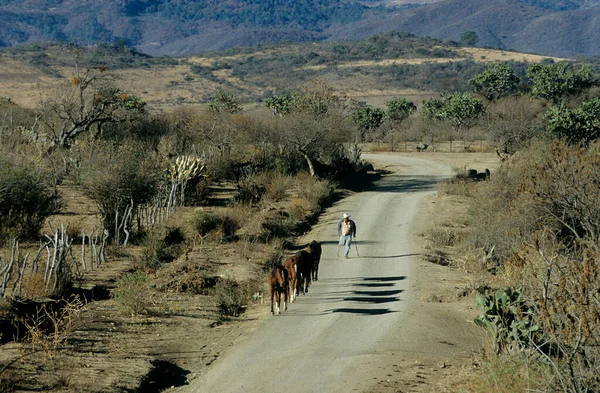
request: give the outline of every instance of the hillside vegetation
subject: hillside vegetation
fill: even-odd
[[[76,62],[103,66],[119,79],[122,87],[143,97],[151,108],[162,109],[205,103],[216,89],[223,88],[234,92],[242,101],[255,102],[271,95],[293,90],[313,79],[327,81],[335,91],[361,100],[382,102],[397,95],[408,95],[418,100],[440,90],[468,90],[467,81],[491,62],[500,61],[512,62],[522,75],[527,63],[543,61],[544,57],[522,53],[465,47],[401,33],[386,33],[361,41],[327,42],[241,48],[182,58],[154,57],[142,54],[124,45],[102,45],[95,48],[78,48],[67,45],[33,44],[6,48],[0,51],[0,85],[4,95],[21,105],[33,107],[40,99],[39,86],[52,86],[58,79],[71,77]]]
[[[134,0],[115,2],[103,2],[63,0],[51,1],[5,0],[0,3],[0,47],[49,41],[72,42],[82,45],[109,44],[122,40],[148,54],[182,56],[205,51],[286,42],[362,40],[371,35],[393,31],[398,31],[445,40],[459,41],[463,32],[472,31],[478,35],[477,45],[557,56],[574,57],[578,55],[599,56],[597,16],[600,9],[596,0],[567,0],[557,1],[535,0],[495,0],[483,2],[470,0],[457,0],[409,2],[362,2],[354,0],[293,1],[281,0],[274,3],[264,0],[193,1],[168,0],[156,1]]]

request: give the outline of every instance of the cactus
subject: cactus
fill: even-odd
[[[485,329],[491,337],[497,354],[504,350],[517,349],[523,349],[539,341],[540,327],[535,322],[533,309],[529,307],[522,301],[520,288],[515,289],[508,287],[503,290],[497,290],[493,292],[487,289],[478,292],[476,296],[476,300],[483,313],[475,319],[475,323]]]

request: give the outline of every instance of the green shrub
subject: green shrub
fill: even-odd
[[[240,229],[240,224],[236,218],[227,214],[220,214],[201,212],[197,212],[192,219],[192,223],[200,235],[204,237],[210,233],[217,231],[223,241],[230,241],[234,239],[237,231]]]
[[[215,294],[217,303],[217,307],[220,314],[225,317],[238,317],[243,311],[248,302],[248,294],[238,282],[232,279],[224,279],[217,283],[215,287]]]
[[[160,176],[160,172],[155,160],[151,160],[145,152],[125,147],[119,151],[101,158],[94,160],[84,172],[84,189],[87,196],[97,203],[103,219],[103,226],[110,231],[111,238],[115,236],[115,229],[116,221],[122,219],[130,205],[133,201],[133,215],[134,217],[139,206],[150,202],[157,193]]]
[[[117,281],[117,285],[113,294],[114,299],[118,307],[122,312],[134,314],[138,314],[148,310],[148,309],[152,304],[152,298],[153,292],[147,277],[144,273],[137,271],[139,272],[130,273],[123,276]]]
[[[146,241],[145,247],[142,252],[142,263],[141,267],[156,270],[165,264],[173,261],[181,255],[182,251],[182,245],[185,241],[185,236],[182,229],[178,227],[166,229],[166,234],[162,237],[156,234],[150,235]]]
[[[261,225],[261,233],[260,238],[264,241],[269,241],[276,238],[287,238],[296,235],[296,229],[299,225],[299,221],[290,217],[280,216],[270,218],[266,219]]]
[[[240,228],[239,222],[232,217],[228,215],[224,215],[221,219],[220,227],[222,236],[222,240],[226,241],[230,241],[234,239],[236,233]]]
[[[28,168],[5,159],[0,159],[0,237],[11,236],[31,238],[37,236],[40,228],[47,217],[59,210],[61,202],[59,195],[48,183],[47,178],[41,171]]]
[[[205,236],[209,233],[213,231],[222,223],[222,219],[217,215],[212,213],[208,213],[199,211],[192,218],[192,223],[194,227],[201,236]]]
[[[239,180],[237,184],[237,188],[238,192],[235,198],[238,202],[246,203],[250,203],[254,204],[259,202],[262,198],[266,191],[266,186],[258,181],[254,175],[249,175],[251,176],[246,176]]]
[[[182,228],[180,227],[175,227],[171,228],[167,228],[167,232],[164,237],[164,242],[169,246],[178,245],[184,242],[185,240],[185,235]]]

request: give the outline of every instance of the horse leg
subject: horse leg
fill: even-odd
[[[273,289],[271,286],[270,291],[271,307],[270,306],[271,315],[274,315],[274,310],[273,306],[274,300],[274,294],[275,294]]]

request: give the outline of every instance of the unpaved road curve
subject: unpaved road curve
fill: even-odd
[[[385,177],[371,190],[353,195],[330,208],[306,239],[315,238],[324,244],[319,277],[319,281],[312,285],[308,294],[301,297],[282,314],[268,318],[248,339],[238,345],[214,364],[207,374],[193,381],[182,391],[198,393],[221,392],[267,393],[282,392],[290,393],[362,391],[369,388],[369,380],[365,378],[366,364],[386,351],[386,342],[392,338],[397,341],[397,330],[405,320],[411,305],[411,282],[416,256],[411,246],[412,228],[420,200],[426,195],[433,192],[436,182],[451,175],[451,169],[444,165],[420,159],[388,155],[365,155],[365,159],[395,172]],[[343,212],[348,212],[356,222],[359,257],[353,244],[350,260],[336,257],[337,223]],[[416,338],[404,337],[409,341]]]

